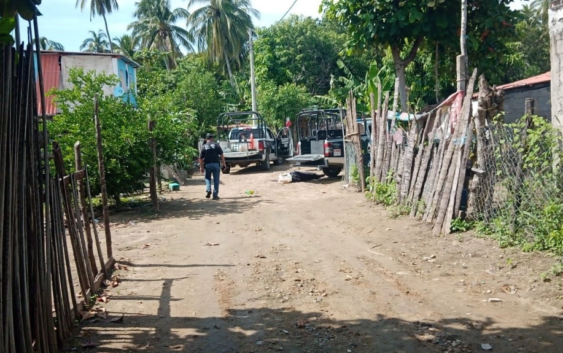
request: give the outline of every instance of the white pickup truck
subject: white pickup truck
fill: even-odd
[[[263,170],[269,170],[272,162],[280,165],[284,163],[286,158],[293,156],[293,143],[290,128],[283,128],[276,135],[265,125],[263,117],[258,112],[234,112],[221,114],[218,119],[217,136],[217,141],[221,146],[223,150],[226,164],[230,167],[238,166],[242,167],[246,167],[252,164],[260,165]]]

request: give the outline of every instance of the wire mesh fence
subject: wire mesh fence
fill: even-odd
[[[468,213],[473,219],[481,222],[487,231],[494,233],[508,243],[534,244],[539,242],[540,247],[551,247],[545,241],[556,241],[561,235],[559,219],[563,213],[563,180],[560,166],[561,154],[559,146],[561,142],[557,132],[547,123],[540,118],[529,117],[516,124],[507,125],[501,124],[493,124],[483,129],[480,139],[482,149],[478,151],[474,159],[475,167],[471,170],[476,174],[469,184],[470,195]]]

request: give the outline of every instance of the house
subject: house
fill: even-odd
[[[505,115],[504,119],[505,123],[512,123],[516,121],[525,114],[525,101],[529,98],[534,99],[534,114],[540,116],[544,117],[547,121],[551,121],[551,76],[550,71],[546,73],[511,83],[500,85],[495,88],[505,90],[505,96],[504,107]]]
[[[43,77],[44,89],[45,94],[54,88],[61,89],[69,88],[72,86],[68,83],[70,68],[84,68],[85,71],[95,71],[98,73],[113,74],[119,77],[120,83],[114,87],[104,87],[104,94],[123,98],[123,100],[136,104],[135,97],[137,90],[137,85],[136,70],[139,66],[139,64],[120,54],[49,51],[41,51],[40,54]],[[46,95],[45,100],[45,112],[48,117],[57,114],[57,109],[54,104],[53,97]],[[38,112],[42,115],[42,110],[41,101],[38,94]],[[37,63],[35,67],[36,78],[38,74]],[[39,91],[39,80],[36,80],[38,93]]]

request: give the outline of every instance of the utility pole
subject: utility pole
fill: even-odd
[[[456,61],[457,77],[457,91],[465,91],[467,78],[468,68],[468,60],[466,40],[467,18],[467,0],[461,0],[461,24],[460,39],[461,55],[458,56]]]
[[[250,59],[251,82],[252,106],[252,111],[257,112],[256,88],[255,76],[254,59],[253,43],[252,34],[252,29],[249,29],[248,34],[249,32],[249,37]]]

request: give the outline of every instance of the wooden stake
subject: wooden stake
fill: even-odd
[[[461,159],[461,142],[456,149],[454,142],[456,138],[459,142],[459,139],[466,134],[470,117],[473,91],[478,69],[475,69],[469,83],[468,89],[464,101],[460,123],[457,127],[445,157],[444,164],[440,176],[440,180],[443,180],[443,189],[441,199],[439,205],[437,217],[434,226],[434,234],[440,234],[445,219],[454,182],[455,171],[450,173],[450,166],[454,152],[454,149],[457,150],[458,158]],[[457,166],[459,169],[459,162]]]
[[[110,225],[109,211],[107,190],[106,183],[104,162],[102,140],[102,134],[100,125],[98,97],[97,94],[94,99],[95,108],[94,115],[94,120],[96,131],[98,161],[98,163],[100,178],[101,193],[102,199],[104,222],[104,229],[106,241],[106,249],[108,258],[113,258],[112,249],[112,243]]]
[[[372,91],[370,94],[371,112],[371,117],[372,121],[371,126],[372,126],[371,131],[371,135],[370,140],[371,138],[370,146],[371,144],[370,157],[370,182],[372,182],[375,174],[376,162],[376,152],[377,150],[376,145],[376,141],[377,131],[378,127],[376,123],[376,120],[379,115],[376,111],[375,104],[375,96]]]
[[[153,131],[156,125],[156,121],[149,120],[148,125],[148,129],[151,136],[150,141],[151,148],[152,154],[152,165],[150,169],[150,195],[154,211],[159,213],[159,206],[157,190],[157,177],[156,179],[157,171],[157,164],[156,145],[156,141],[153,135]]]
[[[83,220],[83,224],[85,231],[87,243],[87,255],[90,262],[90,265],[94,274],[98,273],[93,247],[93,243],[91,230],[90,225],[90,219],[88,210],[86,202],[86,195],[83,178],[79,178],[78,181],[79,194],[79,198]],[[81,156],[81,148],[79,140],[74,144],[75,156],[75,168],[76,172],[83,170]]]

